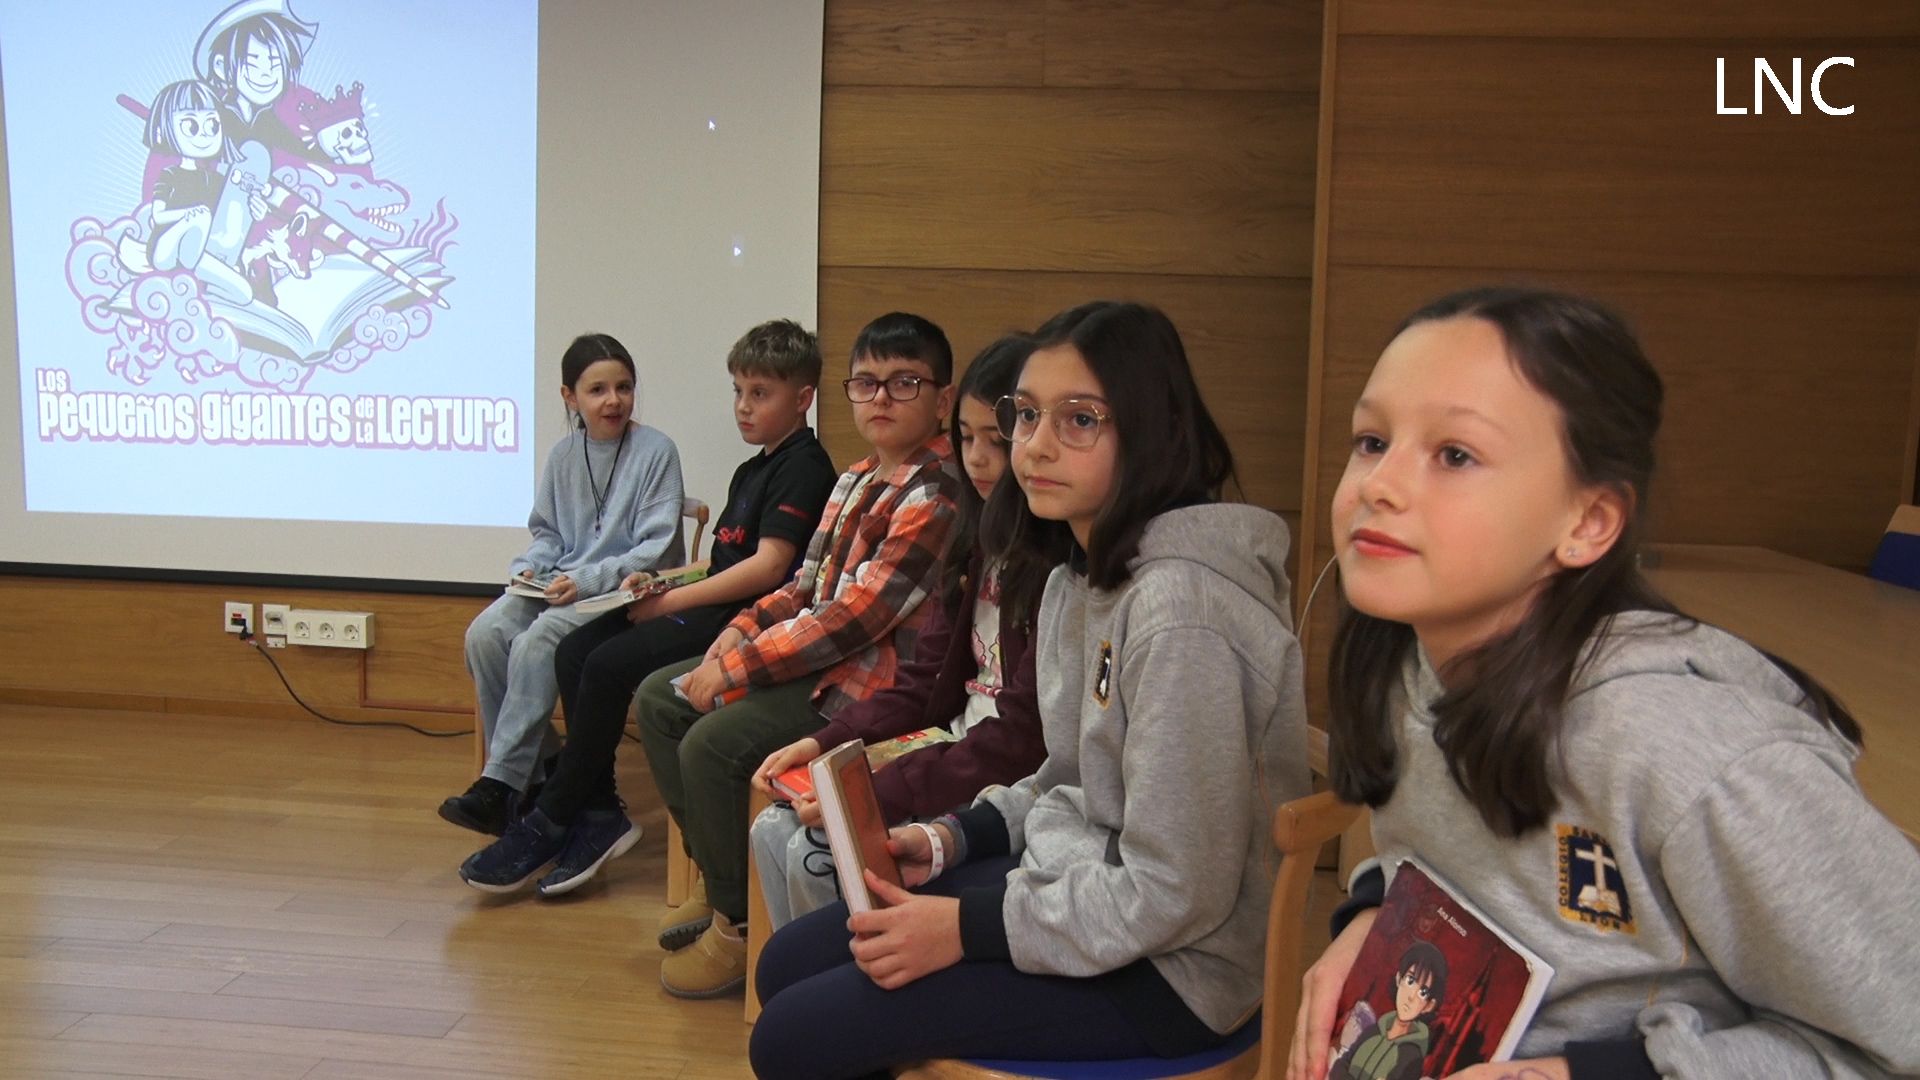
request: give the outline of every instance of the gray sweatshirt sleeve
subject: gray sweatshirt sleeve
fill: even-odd
[[[1912,1013],[1920,988],[1920,852],[1864,799],[1838,753],[1824,754],[1803,742],[1772,742],[1742,755],[1679,819],[1659,849],[1662,873],[1694,939],[1726,986],[1755,1009],[1747,1024],[1706,1031],[1695,1009],[1658,999],[1637,1018],[1649,1056],[1664,1076],[1682,1080],[1797,1076],[1874,1077],[1920,1073],[1920,1022]]]
[[[1246,701],[1247,675],[1231,643],[1212,627],[1182,626],[1157,630],[1127,643],[1117,669],[1128,717],[1122,756],[1125,785],[1125,827],[1107,841],[1105,854],[1094,848],[1054,877],[1019,869],[1008,876],[1003,911],[1010,952],[1017,967],[1026,973],[1089,976],[1112,971],[1144,957],[1173,952],[1207,935],[1226,921],[1238,898],[1250,836],[1251,769],[1247,765],[1247,711],[1263,704]]]
[[[556,506],[556,464],[554,455],[550,454],[542,472],[533,507],[529,515],[528,526],[533,538],[527,550],[509,565],[509,579],[523,572],[544,573],[556,567],[563,550],[562,539],[557,525]]]

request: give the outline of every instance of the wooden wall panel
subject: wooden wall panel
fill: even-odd
[[[1335,91],[1332,219],[1335,263],[1823,275],[1920,274],[1920,171],[1912,168],[1920,138],[1920,46],[1855,48],[1859,69],[1832,75],[1828,91],[1858,110],[1853,116],[1789,115],[1779,108],[1758,116],[1717,116],[1713,106],[1713,57],[1742,43],[1350,38],[1342,36]]]
[[[1194,0],[1179,7],[1174,18],[1164,0],[1047,0],[1045,11],[1048,48],[1045,53],[1045,82],[1051,86],[1272,91],[1317,94],[1322,4],[1316,0]]]
[[[1732,36],[1781,39],[1796,42],[1920,36],[1920,7],[1909,0],[1834,0],[1830,2],[1756,3],[1751,0],[1572,0],[1550,3],[1501,0],[1340,0],[1339,28],[1342,35],[1388,35],[1500,37],[1663,38],[1723,39]],[[1772,54],[1785,55],[1776,43]]]
[[[831,0],[828,6],[829,52],[823,108],[820,333],[830,364],[820,426],[830,453],[843,465],[864,453],[835,382],[858,327],[885,310],[914,310],[944,325],[961,363],[1002,331],[1031,328],[1060,309],[1095,298],[1139,299],[1164,307],[1181,329],[1205,393],[1235,448],[1247,500],[1285,511],[1299,508],[1322,0],[1053,0],[1030,4],[965,3],[931,7],[908,0]],[[903,50],[925,50],[926,64],[900,63]],[[955,58],[975,46],[994,55]]]
[[[1312,141],[1317,116],[1312,97],[1211,92],[998,90],[847,87],[829,89],[823,104],[821,263],[825,266],[1135,272],[1219,276],[1306,277],[1312,214]]]
[[[823,75],[826,86],[1040,86],[1044,76],[1044,8],[1030,0],[970,0],[964,3],[923,4],[891,0],[830,0],[825,9]]]
[[[266,661],[252,649],[218,628],[222,601],[281,602],[312,608],[373,611],[376,617],[375,646],[370,652],[290,647],[270,653],[300,696],[319,709],[342,718],[367,719],[398,713],[417,714],[440,728],[469,727],[474,698],[461,647],[465,626],[486,602],[480,599],[233,586],[0,577],[0,605],[32,616],[0,621],[0,687],[15,699],[63,701],[62,694],[120,695],[151,709],[178,700],[199,711],[214,711],[213,701],[244,703],[276,716],[299,711]]]
[[[1297,279],[1235,278],[930,270],[897,271],[848,268],[822,270],[820,292],[820,335],[829,359],[828,392],[822,399],[822,434],[836,462],[847,463],[863,453],[837,382],[851,341],[865,322],[894,306],[928,316],[947,330],[960,366],[991,341],[1009,330],[1030,330],[1060,310],[1090,299],[1138,299],[1160,306],[1178,326],[1210,408],[1232,442],[1246,500],[1275,509],[1298,507],[1303,429],[1308,284]]]

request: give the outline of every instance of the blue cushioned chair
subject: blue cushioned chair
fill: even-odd
[[[1920,506],[1907,505],[1897,508],[1877,549],[1869,569],[1869,577],[1920,591]]]

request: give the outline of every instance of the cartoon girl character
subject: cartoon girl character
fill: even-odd
[[[151,191],[153,231],[146,251],[152,268],[161,271],[190,269],[217,294],[236,303],[245,303],[254,294],[241,272],[218,257],[205,257],[216,210],[228,185],[221,170],[233,160],[214,88],[199,80],[181,80],[162,88],[149,111],[144,141],[153,152],[178,155],[179,164],[161,170]],[[258,196],[241,192],[253,221],[264,217],[268,208]]]

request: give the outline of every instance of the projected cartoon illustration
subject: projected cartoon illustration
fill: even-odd
[[[162,366],[174,367],[190,382],[231,373],[244,383],[283,390],[302,388],[319,365],[348,372],[431,332],[434,308],[448,309],[454,276],[445,263],[460,225],[443,198],[423,217],[408,190],[378,174],[364,82],[325,94],[301,84],[302,69],[320,41],[319,26],[301,19],[284,0],[241,0],[214,15],[181,65],[192,72],[151,94],[121,95],[127,139],[141,138],[148,153],[140,186],[144,199],[110,220],[83,218],[74,223],[66,276],[89,327],[110,339],[107,367],[131,384],[143,384]]]
[[[25,496],[28,511],[518,526],[532,493],[534,275],[539,25],[537,0],[392,0],[91,0],[84,4],[0,4],[0,53]]]

